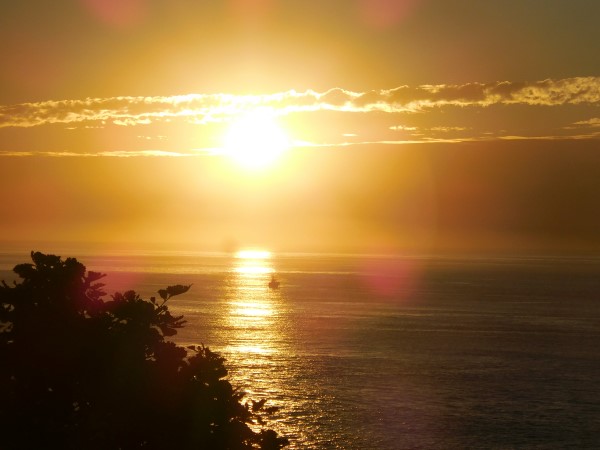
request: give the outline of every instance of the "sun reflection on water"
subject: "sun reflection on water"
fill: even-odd
[[[274,270],[270,267],[263,266],[259,265],[245,265],[243,266],[239,266],[234,269],[235,272],[244,275],[267,274],[272,273]]]
[[[254,302],[250,302],[243,301],[239,302],[232,302],[231,305],[236,309],[232,309],[232,313],[236,316],[242,320],[261,320],[265,317],[273,314],[273,312],[270,305],[264,303]]]
[[[272,255],[271,252],[263,250],[241,250],[235,253],[235,258],[239,259],[252,260],[257,260],[270,259]]]
[[[235,261],[233,271],[238,274],[254,278],[258,278],[257,275],[272,274],[274,271],[271,260],[271,253],[263,250],[243,250],[235,253]],[[239,289],[243,290],[250,289],[254,289],[257,287],[256,283],[242,283],[245,285],[238,285]],[[261,281],[257,279],[256,281]]]
[[[247,395],[248,399],[258,400],[267,399],[270,406],[276,406],[289,413],[289,369],[284,362],[291,352],[290,328],[288,322],[289,316],[286,304],[285,289],[269,289],[269,281],[276,272],[275,263],[270,252],[255,250],[237,253],[232,260],[226,298],[226,314],[224,318],[224,325],[227,330],[227,343],[224,349],[227,359],[235,364],[230,365],[230,375],[235,382]],[[269,425],[283,435],[291,436],[294,432],[285,418],[286,413],[281,412],[269,418]]]
[[[259,250],[247,250],[236,253],[232,270],[233,275],[228,295],[229,312],[227,317],[228,325],[232,330],[230,343],[227,349],[228,352],[244,355],[244,358],[249,358],[251,354],[272,354],[280,351],[277,346],[281,339],[280,334],[278,303],[281,299],[279,292],[274,292],[268,288],[268,282],[271,274],[275,272],[270,252]]]

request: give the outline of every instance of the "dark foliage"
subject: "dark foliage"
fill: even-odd
[[[260,414],[272,408],[263,408],[264,402],[242,403],[243,393],[237,390],[224,378],[227,374],[222,357],[203,346],[183,348],[164,339],[175,334],[184,323],[182,316],[172,316],[165,304],[169,298],[187,291],[190,286],[172,286],[158,292],[162,300],[144,300],[133,291],[114,294],[110,300],[104,301],[100,274],[87,270],[78,260],[31,252],[33,264],[20,264],[13,269],[23,281],[12,285],[0,284],[0,448],[13,449],[55,448],[66,449],[280,449],[288,443],[271,430],[253,431],[249,425],[263,422]]]

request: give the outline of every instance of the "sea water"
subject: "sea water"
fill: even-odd
[[[226,357],[230,381],[254,400],[267,399],[269,405],[280,407],[267,425],[290,439],[292,449],[555,449],[600,447],[600,259],[589,258],[475,257],[461,258],[349,255],[294,254],[290,255],[248,254],[244,257],[218,254],[80,255],[79,259],[91,270],[105,272],[108,291],[135,289],[147,298],[168,285],[193,284],[189,292],[169,300],[171,311],[184,315],[188,323],[173,339],[181,345],[204,344]],[[0,270],[28,260],[27,256],[0,254]],[[273,274],[280,282],[280,289],[269,289],[268,282]],[[10,279],[10,273],[3,270],[1,278]]]

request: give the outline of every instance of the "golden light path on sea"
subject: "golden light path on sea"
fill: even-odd
[[[289,328],[286,324],[285,299],[281,290],[269,288],[269,282],[276,271],[271,253],[263,250],[247,250],[238,252],[232,260],[231,274],[227,288],[224,324],[227,329],[228,342],[222,350],[230,362],[236,362],[229,366],[232,379],[240,384],[249,399],[268,399],[269,406],[278,406],[289,413],[295,407],[289,403],[288,380],[288,369],[281,365],[285,355],[290,354],[290,345]],[[284,416],[277,413],[269,419],[270,424],[280,433],[290,436],[299,434]]]
[[[231,327],[234,341],[225,349],[229,353],[241,353],[246,361],[253,354],[271,354],[277,351],[274,341],[278,341],[276,321],[276,292],[269,289],[268,284],[270,276],[274,271],[270,252],[261,250],[245,250],[236,252],[233,269],[234,275],[230,288],[228,304],[229,308],[227,318],[229,327]]]

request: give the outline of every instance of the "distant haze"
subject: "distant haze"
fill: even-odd
[[[4,181],[12,190],[3,194],[2,236],[18,242],[69,242],[109,244],[115,249],[172,248],[188,250],[226,250],[232,247],[257,247],[282,251],[417,252],[456,251],[595,251],[600,245],[600,152],[587,142],[567,141],[545,143],[523,142],[405,145],[400,149],[383,146],[299,152],[290,155],[276,174],[267,177],[239,172],[222,162],[200,158],[78,159],[40,157],[14,160],[12,170],[4,175]]]

